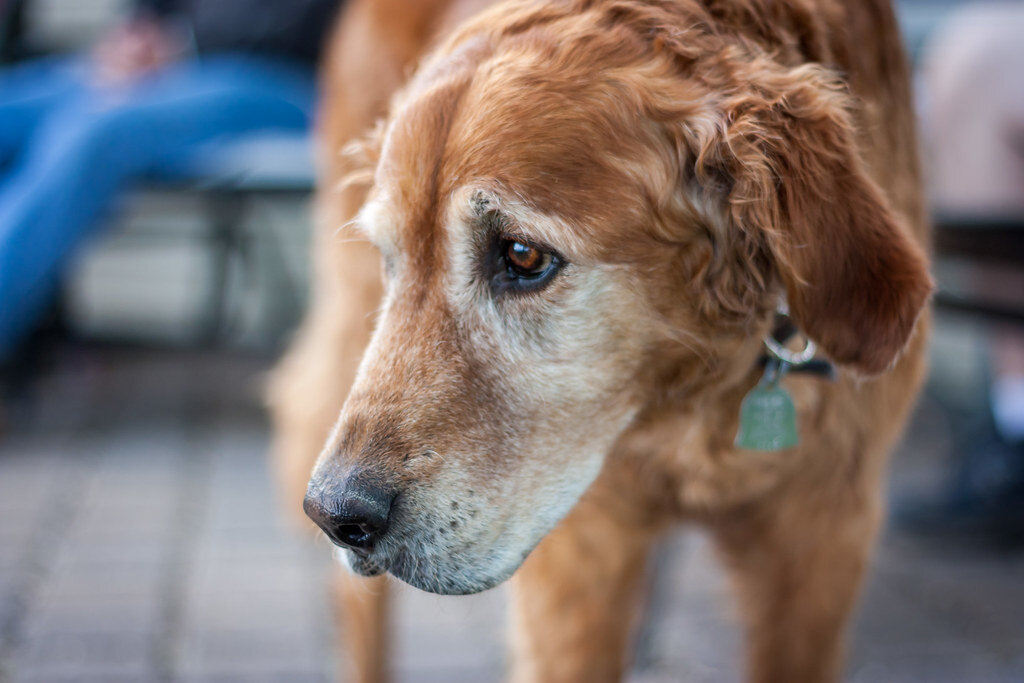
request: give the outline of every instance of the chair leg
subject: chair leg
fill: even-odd
[[[208,244],[212,253],[209,294],[200,333],[203,343],[212,347],[222,340],[228,329],[227,321],[230,305],[230,273],[233,259],[242,251],[245,210],[244,198],[236,193],[218,193],[207,197],[207,212],[209,219]]]

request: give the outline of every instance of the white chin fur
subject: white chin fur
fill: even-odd
[[[353,572],[350,562],[350,556],[348,552],[342,548],[336,546],[333,550],[333,556],[336,562],[350,572]]]

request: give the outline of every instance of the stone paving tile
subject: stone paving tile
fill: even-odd
[[[474,596],[444,597],[427,594],[395,582],[395,659],[408,671],[428,671],[464,668],[480,671],[500,672],[503,666],[505,651],[506,607],[507,594],[504,589],[491,590]],[[494,675],[480,680],[498,680]]]
[[[238,533],[267,532],[284,532],[287,526],[280,518],[278,510],[273,506],[268,498],[260,498],[258,493],[253,493],[252,498],[245,494],[220,492],[215,491],[203,524],[211,535],[221,538]]]
[[[5,450],[0,458],[0,568],[19,561],[33,536],[39,532],[38,526],[45,514],[49,500],[48,495],[51,490],[57,464],[49,453],[29,452],[9,457]],[[14,447],[26,445],[22,442]],[[34,463],[33,458],[39,459]]]
[[[59,546],[54,557],[55,567],[63,568],[80,563],[96,564],[103,562],[130,564],[145,566],[161,565],[165,562],[169,551],[165,539],[157,538],[138,539],[133,542],[123,542],[117,538],[99,540],[71,538]]]
[[[23,586],[24,580],[21,573],[10,570],[0,570],[0,634],[16,625],[23,610],[24,604]],[[2,657],[0,657],[0,670],[2,670]],[[2,656],[2,650],[0,650],[0,656]]]
[[[25,561],[37,532],[33,533],[31,529],[13,529],[10,531],[0,530],[0,573],[12,573],[18,571]]]
[[[174,531],[174,498],[170,496],[154,496],[147,497],[145,504],[106,501],[101,505],[92,505],[82,510],[73,528],[74,538],[84,542],[100,542],[112,540],[130,543],[155,538],[165,540],[167,535]]]
[[[927,652],[910,653],[902,657],[895,656],[860,664],[850,668],[849,683],[1017,683],[1023,680],[1024,668],[1010,666],[954,639],[936,643],[934,648]]]
[[[224,532],[206,530],[197,534],[194,540],[197,561],[206,562],[213,564],[278,562],[283,561],[308,562],[311,549],[311,545],[308,540],[276,528],[248,528]],[[323,560],[327,554],[325,546],[324,552],[318,554],[317,560]]]
[[[164,607],[163,596],[155,593],[59,596],[48,596],[44,593],[34,599],[32,612],[25,621],[23,631],[29,634],[48,634],[59,633],[82,634],[94,633],[98,634],[132,632],[137,633],[153,633],[157,630]]]
[[[332,683],[336,680],[331,674],[322,671],[300,672],[291,670],[277,672],[271,671],[231,673],[217,673],[187,674],[175,679],[181,683]]]
[[[95,671],[83,671],[79,670],[65,671],[17,672],[10,678],[11,683],[159,683],[159,679],[148,671],[138,672],[129,672],[116,669],[103,669]]]
[[[922,562],[897,570],[886,567],[880,568],[878,581],[884,582],[891,592],[898,595],[921,614],[940,627],[944,636],[977,647],[995,657],[1009,658],[1024,654],[1024,621],[1017,610],[1007,609],[1008,605],[1024,606],[1024,587],[1021,580],[1023,574],[1010,568],[979,566],[976,560],[968,563],[951,559],[946,567]],[[891,625],[909,622],[910,618],[892,615]],[[884,626],[878,624],[877,631],[869,633],[876,638]]]
[[[151,616],[154,609],[162,609],[164,600],[162,593],[165,580],[161,572],[146,571],[137,567],[113,564],[77,571],[51,575],[35,590],[33,618],[46,611],[89,608],[93,604],[113,605],[128,603],[139,603],[138,609],[145,609]]]
[[[246,629],[236,627],[230,630],[191,628],[176,655],[176,668],[181,676],[191,676],[203,674],[237,675],[241,674],[260,675],[270,672],[293,672],[307,674],[322,671],[324,653],[317,642],[306,633],[297,633],[257,627]]]
[[[645,670],[636,672],[638,676],[655,677],[671,671],[687,680],[729,681],[739,679],[741,645],[738,625],[731,615],[733,608],[723,575],[713,557],[707,539],[694,531],[682,531],[669,537],[660,552],[660,571],[648,611],[646,628],[649,641],[639,643],[645,649],[641,657],[646,664]]]
[[[504,670],[498,667],[449,666],[433,669],[418,667],[406,668],[402,667],[394,670],[394,677],[397,683],[496,683],[504,679]]]
[[[268,562],[258,563],[205,563],[195,568],[189,578],[190,588],[197,591],[229,588],[233,591],[249,591],[254,593],[265,590],[278,591],[287,591],[293,594],[303,594],[310,581],[308,568],[295,563],[284,561]]]
[[[276,594],[246,592],[242,593],[225,593],[217,595],[190,595],[183,609],[182,623],[189,630],[205,629],[226,631],[237,628],[241,625],[270,632],[295,633],[305,633],[310,637],[316,637],[314,616],[311,601],[297,600],[293,594],[283,592]]]
[[[154,641],[151,634],[141,633],[127,629],[67,632],[44,632],[30,635],[21,642],[17,655],[13,659],[13,670],[23,675],[40,675],[64,676],[75,672],[88,673],[128,673],[141,676],[148,672],[152,675],[154,664]]]
[[[855,620],[850,648],[851,671],[856,669],[861,662],[868,663],[906,657],[913,654],[926,657],[936,649],[936,644],[946,642],[950,628],[937,619],[908,596],[878,577],[872,577]]]

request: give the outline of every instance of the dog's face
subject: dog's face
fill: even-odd
[[[329,449],[350,468],[372,471],[396,490],[387,530],[369,555],[352,554],[349,564],[358,571],[385,569],[413,585],[436,592],[457,593],[485,589],[509,577],[536,543],[566,514],[598,472],[605,455],[641,403],[635,391],[652,317],[633,268],[587,232],[587,226],[636,222],[642,214],[637,197],[620,191],[629,178],[617,169],[607,146],[592,147],[599,134],[585,117],[511,115],[503,131],[496,117],[456,120],[456,98],[480,96],[503,108],[514,106],[443,83],[411,95],[387,126],[373,194],[358,217],[359,227],[383,254],[386,287],[379,323]],[[541,199],[548,185],[576,176],[577,209],[568,215]],[[608,167],[605,178],[597,178],[597,163]],[[479,150],[479,144],[495,145],[493,151]]]
[[[785,286],[798,321],[838,360],[868,372],[882,370],[903,346],[929,285],[922,261],[860,170],[847,131],[837,92],[816,72],[764,74],[782,83],[743,82],[735,67],[718,69],[713,44],[683,67],[676,52],[654,45],[649,34],[628,25],[609,30],[606,16],[567,15],[523,29],[521,15],[490,15],[463,31],[426,64],[397,102],[382,134],[372,191],[356,223],[382,254],[386,285],[378,324],[352,390],[311,481],[306,508],[336,542],[348,547],[348,564],[363,575],[387,571],[418,588],[441,593],[479,592],[506,579],[594,481],[615,441],[643,407],[659,397],[666,381],[700,390],[708,376],[722,377],[737,349],[758,345],[750,330],[760,329]],[[767,96],[756,88],[797,88],[786,95],[826,109],[825,132],[797,130],[788,142],[812,147],[791,164],[818,163],[832,191],[848,192],[861,215],[846,215],[819,250],[816,225],[782,226],[786,220],[817,220],[804,204],[825,202],[818,187],[805,199],[779,198],[802,187],[774,187],[791,162],[773,163],[758,134],[772,125],[770,104],[738,121],[730,112]],[[798,285],[826,267],[788,250],[783,228],[814,240],[815,258],[854,264],[852,278],[881,293],[881,301],[854,301],[871,320],[831,320],[817,280],[805,295]],[[884,358],[868,356],[842,335],[841,325],[873,324],[885,327]],[[877,265],[859,266],[864,232],[886,243]],[[823,135],[846,147],[823,161],[813,147]],[[732,55],[753,70],[751,55]]]

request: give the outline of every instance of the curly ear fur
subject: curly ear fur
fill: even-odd
[[[695,160],[693,171],[698,191],[724,214],[725,239],[739,240],[747,253],[762,249],[785,287],[792,316],[803,331],[835,361],[868,375],[888,369],[903,349],[932,288],[925,255],[888,205],[885,195],[869,175],[855,145],[848,97],[841,83],[827,70],[811,63],[788,69],[767,57],[733,61],[726,56],[728,79],[710,92],[723,95],[716,104],[714,125],[686,126],[686,143]],[[723,221],[720,216],[708,218],[710,223]]]

